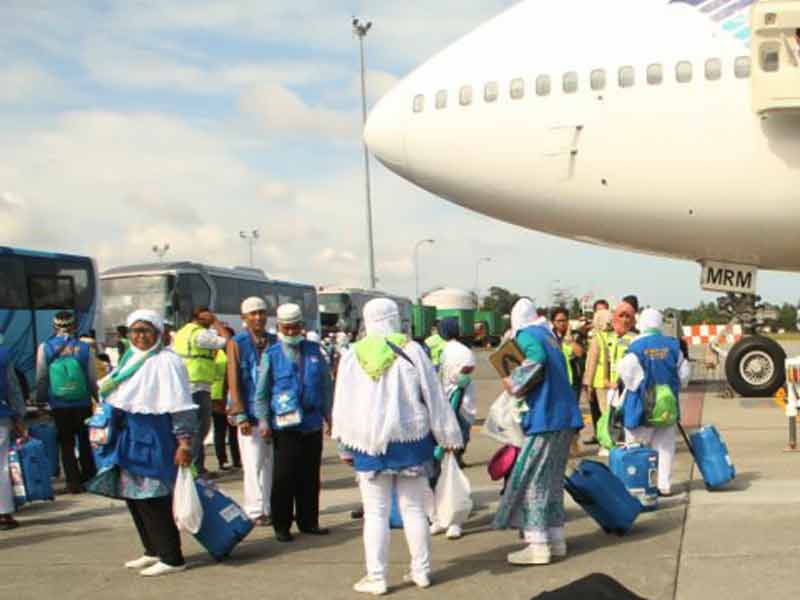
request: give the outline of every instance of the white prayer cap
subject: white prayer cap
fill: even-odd
[[[368,302],[364,307],[363,314],[366,333],[369,336],[374,334],[387,336],[396,333],[400,333],[401,327],[399,308],[395,302],[386,298],[377,298]]]
[[[263,310],[267,310],[267,306],[265,301],[263,298],[254,296],[255,297],[250,297],[244,300],[241,305],[241,314],[244,315],[255,312]]]
[[[638,325],[641,331],[645,332],[652,329],[661,330],[663,326],[663,316],[660,311],[652,308],[647,308],[641,314]]]
[[[321,339],[320,334],[315,331],[309,331],[306,335],[306,339],[311,342],[320,343],[321,343]]]
[[[277,316],[278,323],[288,325],[298,323],[303,320],[302,310],[297,304],[287,303],[278,307]]]
[[[135,323],[141,321],[149,323],[159,331],[163,331],[164,325],[163,317],[153,310],[141,309],[133,312],[127,317],[126,326],[130,328]]]
[[[517,301],[512,309],[511,316],[511,323],[512,331],[514,335],[521,329],[537,324],[539,317],[534,302],[528,298],[522,298]]]

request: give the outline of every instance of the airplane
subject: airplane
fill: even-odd
[[[726,293],[721,305],[752,335],[761,308],[756,292],[757,270],[800,271],[797,228],[792,217],[800,196],[800,0],[522,0],[418,67],[378,102],[368,118],[363,137],[373,155],[390,170],[425,190],[478,213],[548,234],[604,246],[696,261],[701,264],[701,287]],[[743,396],[771,396],[784,382],[784,351],[774,340],[747,334],[727,352],[713,345],[723,355],[728,383]]]

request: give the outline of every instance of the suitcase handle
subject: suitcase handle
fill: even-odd
[[[676,424],[691,454],[693,459],[696,464],[698,463],[697,457],[694,449],[692,443],[691,443],[687,434],[679,420],[676,423]]]

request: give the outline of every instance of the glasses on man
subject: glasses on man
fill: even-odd
[[[138,335],[142,336],[149,335],[155,335],[156,332],[155,329],[148,327],[136,327],[128,330],[131,335]]]

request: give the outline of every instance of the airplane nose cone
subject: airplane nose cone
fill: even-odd
[[[398,174],[403,175],[407,173],[407,162],[405,136],[405,116],[396,94],[391,92],[380,101],[369,115],[364,132],[364,139],[369,149],[378,160],[391,170]]]

